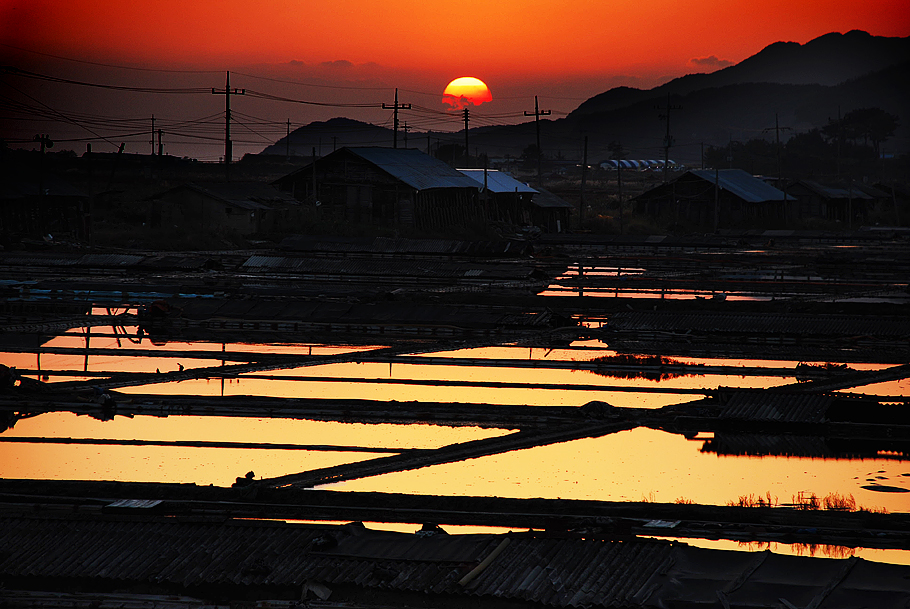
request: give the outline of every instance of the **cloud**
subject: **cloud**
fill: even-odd
[[[348,69],[353,67],[355,65],[353,63],[347,60],[335,60],[333,61],[326,61],[321,63],[320,66],[324,68],[339,69]]]
[[[710,57],[694,58],[689,60],[688,65],[696,67],[705,68],[711,70],[716,70],[733,65],[733,62],[725,59],[720,59],[714,55],[708,56]]]
[[[442,98],[442,102],[454,110],[461,110],[469,106],[475,105],[473,101],[464,96],[457,96],[449,94],[444,94]]]

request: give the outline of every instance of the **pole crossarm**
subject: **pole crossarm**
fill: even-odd
[[[226,83],[224,89],[212,88],[212,94],[219,95],[225,95],[225,152],[224,159],[227,176],[232,155],[232,143],[230,133],[231,112],[230,101],[231,95],[246,95],[245,89],[235,88],[231,88],[230,83],[230,72],[226,72]]]
[[[543,111],[539,109],[538,96],[535,96],[535,108],[533,113],[528,111],[523,112],[525,116],[534,116],[535,119],[537,154],[537,182],[540,187],[542,180],[542,170],[541,172],[542,154],[540,136],[540,116],[546,116],[551,114],[551,110],[545,110]]]
[[[393,148],[397,148],[397,139],[399,128],[399,121],[398,114],[399,110],[407,110],[411,109],[411,104],[399,104],[398,95],[398,90],[396,87],[394,97],[394,103],[391,105],[384,103],[381,104],[382,109],[393,109],[393,120],[394,124],[393,133]]]

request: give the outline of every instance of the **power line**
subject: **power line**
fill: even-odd
[[[667,104],[664,109],[659,106],[655,107],[660,110],[661,109],[666,111],[666,114],[659,115],[659,118],[666,120],[666,134],[664,140],[664,172],[663,180],[665,184],[668,180],[669,156],[669,148],[674,144],[674,139],[670,132],[670,118],[671,110],[677,110],[683,107],[679,105],[672,105],[670,102],[670,94],[668,90],[667,97]]]
[[[232,154],[232,145],[230,137],[230,128],[231,116],[230,95],[245,95],[245,89],[230,88],[230,72],[226,71],[226,83],[223,91],[215,88],[210,89],[212,94],[225,94],[225,153],[224,158],[226,179],[229,179],[229,170]]]
[[[56,83],[77,85],[112,90],[147,93],[176,94],[193,94],[207,92],[208,88],[168,88],[136,87],[95,83],[52,76],[29,71],[10,66],[3,66],[0,70],[9,74],[19,76]]]
[[[251,78],[300,86],[319,88],[347,90],[366,90],[370,91],[379,90],[385,91],[390,87],[364,87],[341,85],[330,85],[311,83],[254,75],[235,71],[235,74]]]
[[[4,43],[0,43],[1,46],[33,54],[72,62],[111,68],[140,71],[170,73],[220,73],[220,70],[182,70],[155,68],[145,68],[133,66],[126,66],[78,59],[37,51],[16,46]]]
[[[533,114],[526,111],[524,113],[525,116],[529,116],[533,115],[535,118],[537,155],[537,185],[542,186],[542,172],[541,168],[542,160],[542,154],[540,136],[540,116],[545,115],[550,115],[552,111],[548,110],[542,111],[539,109],[538,98],[539,97],[535,96],[535,108]]]
[[[393,148],[397,149],[397,140],[399,120],[398,117],[398,111],[401,109],[411,109],[411,104],[399,104],[398,97],[398,90],[396,87],[394,97],[394,104],[390,106],[384,103],[382,105],[382,109],[393,109],[394,124],[393,133]]]

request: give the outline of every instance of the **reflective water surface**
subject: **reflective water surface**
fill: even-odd
[[[910,512],[910,489],[910,454],[885,450],[865,452],[860,456],[818,456],[813,441],[787,438],[805,447],[782,454],[736,454],[717,447],[760,440],[702,432],[692,437],[640,426],[626,431],[333,484],[329,489],[427,494],[729,504],[746,497],[770,497],[775,505],[789,504],[809,495],[853,497],[858,509]],[[619,407],[651,409],[703,399],[706,391],[720,387],[763,388],[796,383],[796,360],[672,357],[672,366],[686,366],[685,371],[641,377],[608,368],[617,352],[601,341],[588,340],[552,348],[513,346],[485,347],[417,355],[403,363],[372,362],[308,365],[217,377],[129,386],[117,390],[125,394],[262,396],[545,406],[581,406],[595,399]],[[117,416],[107,422],[67,412],[51,412],[20,420],[1,436],[0,461],[0,477],[9,478],[188,482],[226,486],[250,470],[260,479],[383,456],[391,449],[425,449],[507,434],[514,430],[463,426],[374,424],[217,416]],[[3,364],[17,367],[23,375],[53,383],[92,379],[101,372],[163,373],[239,363],[219,359],[217,354],[294,354],[307,357],[367,351],[369,346],[179,342],[159,344],[117,336],[92,336],[80,328],[45,342],[45,348],[117,349],[120,353],[87,355],[76,353],[0,353]],[[910,380],[904,379],[844,390],[882,396],[910,396]],[[863,553],[873,560],[910,563],[907,552]],[[146,440],[148,445],[65,443],[69,440]],[[181,441],[235,443],[247,446],[191,447],[172,444]],[[879,370],[887,364],[847,363],[853,370]],[[811,553],[810,548],[774,547],[775,551]],[[862,487],[889,487],[892,493]],[[126,328],[127,336],[135,337],[135,328]],[[685,540],[706,545],[719,542]]]

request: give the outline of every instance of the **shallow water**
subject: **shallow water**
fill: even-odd
[[[771,496],[777,504],[786,504],[803,494],[852,496],[858,507],[910,512],[910,492],[881,492],[863,488],[875,483],[910,491],[910,463],[905,456],[884,454],[866,459],[834,459],[770,456],[731,456],[702,451],[710,433],[692,439],[644,427],[607,435],[329,485],[327,489],[431,494],[669,502],[680,501],[722,505],[750,496]],[[388,453],[344,451],[342,447],[385,448],[429,448],[505,434],[512,430],[426,425],[351,424],[283,419],[185,416],[117,418],[107,422],[68,413],[51,413],[21,420],[1,437],[138,439],[164,442],[180,440],[339,446],[342,450],[296,450],[265,448],[195,448],[175,446],[124,446],[0,442],[0,478],[148,481],[227,485],[250,470],[260,479],[382,456]],[[700,391],[720,387],[768,387],[795,383],[795,378],[744,370],[748,368],[794,368],[798,362],[782,360],[741,360],[673,357],[683,363],[743,367],[744,373],[690,375],[663,380],[616,378],[586,370],[395,363],[341,363],[306,366],[249,374],[227,379],[211,378],[122,388],[125,394],[262,396],[572,406],[599,399],[615,406],[653,408],[701,399]],[[35,377],[49,373],[48,382],[91,377],[88,372],[149,372],[222,366],[220,360],[172,356],[64,355],[5,353],[0,360]],[[297,344],[148,343],[98,336],[89,338],[90,346],[130,350],[238,352],[264,353],[290,353],[306,356],[362,351],[370,347]],[[596,340],[554,349],[501,346],[428,354],[433,357],[580,362],[616,354]],[[910,379],[848,390],[886,396],[910,396]],[[46,346],[85,348],[86,334],[77,331],[49,341]],[[856,369],[879,369],[885,364],[849,364]],[[469,386],[482,383],[506,386]]]

